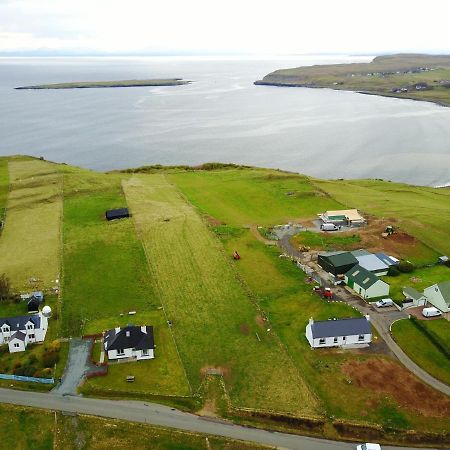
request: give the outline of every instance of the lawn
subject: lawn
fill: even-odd
[[[444,319],[438,319],[440,320],[423,321],[423,324],[432,332],[437,335],[440,340],[447,348],[450,352],[450,322]]]
[[[26,291],[37,288],[43,289],[55,286],[55,280],[59,278],[60,269],[61,241],[62,187],[62,178],[58,165],[30,158],[11,158],[8,165],[11,188],[8,199],[6,223],[0,239],[0,273],[6,273],[16,291]],[[30,279],[35,279],[35,282],[30,283]]]
[[[315,185],[327,192],[338,201],[347,206],[357,208],[366,213],[392,220],[393,224],[400,227],[426,244],[439,254],[450,254],[450,241],[448,237],[450,218],[450,189],[411,186],[404,184],[373,180],[356,180],[336,181],[314,180]],[[427,264],[436,260],[432,251],[419,247],[418,254],[408,255],[412,262]],[[431,262],[430,257],[434,257]]]
[[[124,186],[128,204],[131,209],[138,233],[145,247],[155,292],[164,306],[168,318],[172,321],[175,338],[190,381],[194,390],[198,389],[208,368],[215,368],[223,371],[226,386],[235,405],[304,415],[315,413],[317,402],[306,385],[275,335],[267,330],[263,320],[243,288],[220,243],[209,231],[201,219],[164,175],[133,176]]]
[[[8,159],[4,157],[0,157],[0,223],[4,220],[6,209],[7,200],[9,188],[9,180],[8,163]],[[1,232],[1,224],[0,226],[0,234]]]
[[[64,335],[96,334],[108,329],[133,323],[137,325],[155,325],[155,342],[158,348],[154,362],[137,365],[140,376],[132,388],[142,392],[187,395],[191,393],[171,335],[160,307],[161,303],[153,291],[144,250],[136,235],[132,219],[107,222],[103,217],[105,210],[127,205],[121,186],[121,176],[98,174],[86,171],[68,169],[65,175],[64,224],[64,257],[63,314],[62,328]],[[85,387],[86,391],[122,392],[131,388],[123,383],[122,368],[112,366],[108,376],[89,381]],[[133,316],[127,314],[134,310]]]
[[[362,240],[357,232],[339,233],[332,234],[324,232],[319,232],[304,231],[293,237],[293,242],[298,246],[308,246],[314,249],[325,251],[334,250],[353,250],[358,247],[358,245]]]
[[[450,280],[450,268],[443,265],[436,265],[436,266],[420,268],[415,269],[412,273],[402,273],[397,276],[386,276],[382,278],[390,285],[390,297],[397,300],[405,300],[405,297],[402,292],[403,288],[408,286],[413,288],[422,293],[425,288],[437,283],[448,280]]]
[[[240,226],[245,224],[272,225],[285,223],[293,219],[306,218],[315,218],[318,213],[331,209],[339,209],[341,205],[313,186],[307,177],[301,175],[265,169],[234,169],[232,170],[206,171],[183,172],[171,174],[168,178],[177,185],[187,197],[190,202],[202,212],[229,225]]]
[[[397,342],[409,357],[433,376],[450,385],[450,360],[431,342],[427,336],[410,321],[405,319],[395,323],[392,328],[392,332]],[[443,340],[448,344],[450,337],[450,323],[444,319],[442,319],[425,323],[425,326],[435,332]],[[435,326],[434,322],[438,323]]]

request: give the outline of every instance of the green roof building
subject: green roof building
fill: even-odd
[[[363,298],[366,299],[388,296],[390,286],[374,274],[359,265],[356,265],[349,270],[345,275],[345,283]]]

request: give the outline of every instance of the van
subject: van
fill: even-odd
[[[442,314],[440,310],[434,307],[427,307],[429,308],[424,308],[422,311],[422,315],[425,317],[434,317],[439,316]]]
[[[394,304],[393,300],[389,298],[384,298],[386,299],[381,299],[381,300],[376,302],[375,305],[376,307],[380,308],[385,307],[389,307],[394,305]]]
[[[320,228],[324,231],[336,231],[340,229],[334,224],[330,223],[323,223]]]

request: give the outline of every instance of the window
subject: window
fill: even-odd
[[[336,343],[338,342],[338,338],[336,337],[334,337],[333,342]]]
[[[358,341],[364,341],[365,335],[361,334],[363,335],[359,335],[358,337]]]
[[[2,330],[4,333],[9,332],[9,328],[8,327],[4,327]]]
[[[120,356],[125,354],[124,349],[117,349],[117,355]]]
[[[27,325],[27,329],[30,330],[32,330],[34,328],[33,325]]]
[[[346,340],[346,336],[344,336],[343,338],[344,342]]]
[[[325,338],[320,338],[319,341],[319,345],[321,345],[325,344]]]
[[[33,333],[34,334],[30,334],[29,337],[31,339],[35,339],[35,334]]]
[[[148,356],[149,354],[149,350],[147,349],[143,349],[142,352],[142,356]]]
[[[14,343],[14,347],[17,348],[19,348],[20,344],[18,343]]]

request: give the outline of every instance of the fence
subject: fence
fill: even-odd
[[[22,376],[7,374],[0,374],[0,379],[11,380],[17,381],[32,382],[46,384],[54,384],[54,379],[52,378],[41,378]]]

